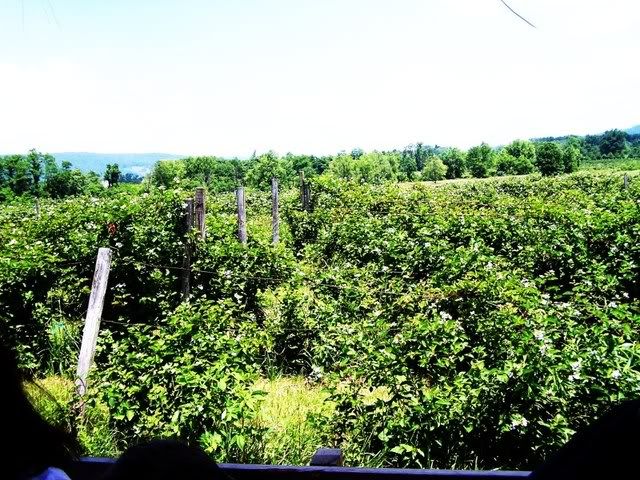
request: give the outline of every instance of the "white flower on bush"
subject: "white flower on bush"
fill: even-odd
[[[610,303],[609,301],[608,307],[612,308],[616,308],[618,306],[617,302],[613,301],[611,301]]]
[[[573,371],[573,373],[568,377],[569,381],[579,380],[581,378],[580,371],[582,367],[582,363],[581,359],[571,363],[570,365]]]
[[[442,311],[440,312],[439,312],[441,319],[447,321],[452,319],[452,317],[449,313]]]
[[[528,424],[528,420],[523,416],[519,414],[517,414],[512,417],[512,420],[511,425],[512,429],[516,429],[518,427],[526,427]]]
[[[540,330],[534,330],[534,336],[536,339],[541,341],[544,340],[544,332]]]
[[[614,379],[617,379],[621,377],[621,374],[619,370],[617,369],[611,373],[611,377]]]
[[[486,266],[486,269],[489,270],[493,269],[494,265],[492,262],[488,262]]]

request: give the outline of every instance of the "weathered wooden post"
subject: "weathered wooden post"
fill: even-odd
[[[306,209],[305,192],[305,180],[304,171],[300,169],[299,174],[300,182],[300,186],[301,204],[304,211]]]
[[[183,218],[183,229],[184,235],[183,239],[184,245],[184,252],[183,263],[181,273],[181,298],[183,302],[187,301],[189,297],[190,291],[191,261],[191,244],[190,233],[193,227],[194,207],[194,199],[187,199],[184,209]]]
[[[625,173],[623,179],[623,185],[625,190],[628,189],[629,183],[629,178],[627,173]]]
[[[201,187],[196,189],[195,196],[195,223],[197,227],[200,239],[203,240],[206,238],[206,208],[205,189]]]
[[[247,243],[246,211],[245,198],[244,187],[241,186],[236,189],[237,214],[238,222],[238,237],[239,241],[243,244]]]
[[[35,209],[36,217],[39,218],[40,216],[40,205],[39,198],[36,198],[35,201]]]
[[[271,180],[272,206],[272,238],[273,244],[278,244],[280,236],[279,227],[279,201],[278,180],[275,176]]]
[[[111,250],[108,248],[100,248],[98,252],[87,312],[85,322],[80,352],[78,361],[76,385],[78,394],[81,396],[85,394],[87,389],[87,377],[94,358],[100,324],[104,303],[111,263]]]
[[[310,208],[310,200],[311,196],[310,185],[306,182],[303,169],[299,173],[300,179],[301,202],[303,210],[308,211]]]
[[[310,183],[306,182],[305,183],[305,210],[310,212],[311,208],[311,187]]]

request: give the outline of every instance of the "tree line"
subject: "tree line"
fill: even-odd
[[[578,136],[546,137],[533,140],[539,142],[552,142],[564,144],[569,143],[578,147],[583,158],[587,160],[594,160],[604,158],[620,158],[631,157],[636,158],[640,157],[640,133],[630,133],[617,129],[613,129],[598,135],[587,135],[583,137]]]
[[[97,194],[104,189],[103,179],[109,188],[122,183],[140,183],[143,178],[131,173],[122,174],[117,164],[109,164],[102,176],[95,172],[85,173],[74,167],[67,161],[63,161],[59,164],[52,155],[42,153],[32,148],[26,155],[17,154],[0,156],[0,202],[8,201],[16,197],[24,196],[58,198],[86,194]]]
[[[154,186],[169,188],[180,186],[191,187],[205,184],[212,192],[231,191],[240,184],[259,189],[269,188],[271,178],[276,176],[284,187],[296,185],[300,171],[308,178],[319,175],[326,175],[355,182],[376,184],[398,181],[434,181],[459,178],[482,178],[499,175],[520,175],[539,172],[546,176],[574,172],[583,157],[579,146],[572,142],[534,142],[526,140],[516,140],[504,147],[493,148],[485,142],[466,151],[456,148],[445,148],[417,143],[401,150],[365,152],[358,148],[332,156],[292,155],[279,156],[272,151],[244,160],[209,157],[191,157],[175,160],[158,161],[147,180]]]
[[[260,189],[268,189],[271,177],[277,177],[284,188],[295,185],[301,171],[307,178],[322,175],[363,183],[381,183],[399,181],[432,181],[461,178],[484,178],[492,176],[521,175],[538,172],[545,176],[574,172],[582,161],[606,158],[640,157],[640,134],[629,134],[620,130],[610,130],[600,135],[550,137],[531,140],[516,140],[507,145],[495,148],[484,142],[465,151],[454,147],[447,148],[419,143],[409,145],[402,149],[366,152],[359,148],[331,156],[297,155],[289,153],[281,157],[272,151],[259,155],[254,154],[246,160],[204,156],[158,161],[146,179],[149,185],[168,188],[183,186],[205,185],[213,192],[231,191],[240,184]],[[0,202],[24,195],[57,198],[85,194],[98,194],[106,186],[113,187],[121,183],[140,183],[144,178],[132,173],[122,174],[117,164],[109,164],[102,176],[94,172],[84,173],[65,161],[58,164],[53,156],[31,149],[28,154],[0,156]]]

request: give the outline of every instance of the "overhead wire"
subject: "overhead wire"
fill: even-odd
[[[538,28],[536,26],[524,17],[518,13],[508,4],[507,4],[505,0],[500,0],[504,6],[506,6],[512,13],[525,22],[529,25],[534,28]]]

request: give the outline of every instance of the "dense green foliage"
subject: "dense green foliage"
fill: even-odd
[[[640,135],[637,131],[637,126],[625,132],[618,129],[612,129],[598,135],[587,135],[583,137],[573,135],[561,137],[547,137],[534,140],[537,142],[551,142],[565,144],[569,144],[576,147],[580,150],[580,156],[587,160],[592,160],[604,158],[623,158],[628,156],[635,157],[640,156]]]
[[[555,178],[535,176],[463,182],[368,185],[361,178],[373,163],[374,180],[384,174],[374,166],[387,163],[397,177],[403,155],[345,154],[345,166],[357,172],[349,183],[327,175],[312,180],[312,211],[301,211],[297,189],[282,194],[283,228],[281,245],[270,244],[269,194],[248,190],[249,244],[243,247],[235,239],[234,195],[225,193],[208,196],[207,241],[183,236],[181,206],[190,191],[149,186],[109,189],[103,196],[43,200],[38,218],[30,201],[16,202],[0,209],[0,338],[17,346],[23,367],[33,372],[72,376],[97,247],[111,246],[114,256],[91,390],[92,404],[105,406],[117,448],[150,436],[178,436],[201,445],[220,460],[265,461],[263,443],[267,435],[257,413],[262,396],[255,386],[260,377],[296,374],[328,390],[334,411],[315,419],[324,445],[344,447],[349,464],[483,468],[530,468],[613,402],[640,394],[640,245],[640,176],[630,171],[629,187],[623,189],[622,172],[580,172]],[[180,301],[180,275],[185,241],[194,244],[190,302]],[[265,157],[252,161],[263,181],[277,162]],[[527,145],[506,152],[510,157],[532,159]],[[455,151],[442,157],[461,159]],[[422,170],[435,155],[425,157]]]

